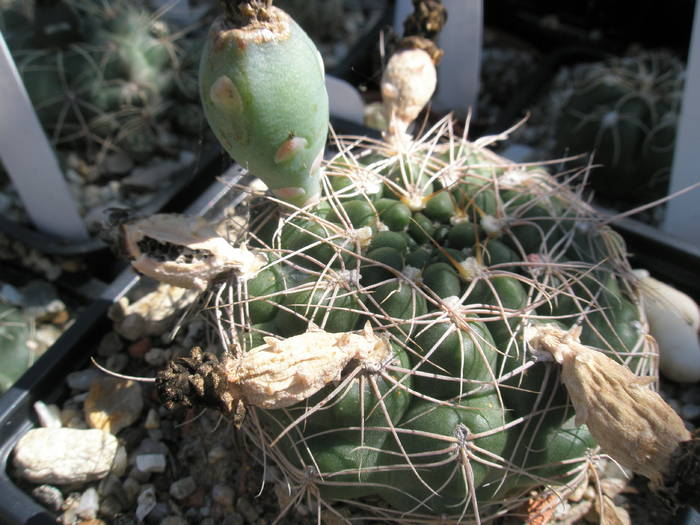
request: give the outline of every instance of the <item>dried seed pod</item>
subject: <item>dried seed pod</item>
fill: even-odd
[[[171,214],[157,214],[149,217],[124,223],[121,227],[121,242],[124,250],[132,261],[132,266],[141,273],[162,282],[185,288],[204,290],[212,279],[227,270],[234,270],[241,279],[253,278],[266,263],[265,259],[248,250],[245,246],[234,248],[223,238],[216,234],[213,228],[202,218]]]
[[[654,379],[635,376],[629,369],[615,362],[603,353],[579,343],[580,327],[567,332],[553,325],[530,327],[527,337],[530,345],[537,351],[549,353],[562,367],[561,377],[576,411],[576,421],[578,425],[585,423],[603,451],[611,456],[623,466],[650,479],[654,487],[661,487],[665,478],[673,473],[675,462],[674,457],[680,444],[692,438],[681,419],[657,393],[648,388],[648,383]]]
[[[431,98],[435,90],[437,82],[437,74],[433,58],[425,50],[413,48],[399,50],[390,58],[381,80],[381,89],[385,115],[389,125],[388,138],[398,142],[408,140],[407,130]]]
[[[191,357],[178,359],[158,375],[159,390],[166,406],[198,404],[208,406],[224,406],[226,412],[232,412],[238,402],[268,409],[286,408],[307,399],[332,381],[339,379],[344,368],[353,360],[365,366],[381,365],[391,353],[390,346],[385,339],[374,334],[370,326],[366,325],[362,332],[330,333],[312,326],[306,333],[285,339],[265,337],[265,344],[255,348],[239,357],[227,354],[220,361],[210,354],[203,354],[199,348],[193,349]]]

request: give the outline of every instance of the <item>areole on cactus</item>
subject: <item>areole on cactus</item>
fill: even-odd
[[[268,461],[276,462],[293,502],[308,496],[331,512],[334,499],[386,521],[423,522],[431,520],[490,522],[517,510],[535,488],[565,494],[586,477],[599,451],[596,441],[615,443],[616,434],[585,410],[610,406],[587,398],[591,381],[577,364],[593,361],[602,385],[616,385],[637,374],[640,388],[655,380],[655,355],[622,241],[576,192],[542,167],[515,164],[489,151],[488,144],[502,137],[487,137],[471,142],[455,134],[447,117],[416,139],[410,136],[408,115],[418,115],[411,81],[384,76],[394,88],[385,107],[391,125],[383,141],[339,137],[335,156],[321,162],[327,126],[327,102],[318,58],[303,31],[269,2],[250,1],[227,5],[224,18],[215,23],[201,63],[201,93],[207,116],[222,144],[240,164],[265,181],[272,192],[249,197],[247,228],[227,242],[255,256],[257,267],[202,263],[201,257],[182,257],[203,240],[139,220],[124,227],[138,230],[139,269],[181,285],[189,281],[179,274],[196,273],[196,287],[209,286],[222,357],[196,349],[190,358],[177,359],[157,378],[165,405],[198,404],[232,413]],[[671,450],[690,435],[678,432],[647,448]],[[434,62],[425,48],[413,46],[423,71]],[[207,249],[206,257],[229,257],[228,250]],[[670,475],[667,455],[655,481]],[[612,363],[613,379],[606,377],[605,363]],[[653,419],[659,407],[638,416]]]

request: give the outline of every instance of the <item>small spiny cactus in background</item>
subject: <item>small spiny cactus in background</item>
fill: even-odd
[[[605,443],[616,443],[605,432],[605,419],[589,414],[591,382],[576,377],[576,363],[593,362],[601,384],[607,384],[604,368],[611,361],[617,377],[654,399],[655,355],[622,241],[572,188],[540,167],[512,163],[487,149],[499,136],[471,141],[455,135],[448,117],[415,139],[410,127],[434,88],[436,49],[424,36],[413,35],[391,58],[382,80],[388,128],[382,141],[360,137],[337,138],[335,156],[321,161],[327,126],[327,103],[320,60],[308,38],[284,12],[260,0],[239,3],[225,2],[225,14],[213,26],[201,61],[201,98],[214,133],[236,160],[268,185],[270,192],[250,195],[247,227],[225,240],[193,220],[164,216],[124,224],[123,232],[136,269],[167,282],[210,291],[212,326],[223,350],[221,357],[194,348],[191,357],[174,360],[156,379],[166,406],[200,404],[230,413],[261,451],[261,457],[278,465],[291,496],[289,507],[307,497],[327,512],[335,499],[382,520],[421,523],[440,517],[445,522],[493,522],[525,505],[534,488],[565,495],[587,476],[599,452],[586,420]],[[601,395],[599,406],[608,406],[612,397]]]
[[[0,371],[0,394],[8,389],[32,364],[36,356],[27,343],[31,332],[29,323],[19,310],[9,305],[0,302],[0,360],[2,367]]]
[[[675,56],[667,52],[641,52],[627,57],[615,57],[602,62],[581,65],[573,71],[573,80],[566,90],[569,94],[561,106],[555,130],[557,154],[593,153],[593,160],[597,166],[591,173],[591,185],[602,197],[627,199],[639,202],[665,196],[672,163],[676,132],[684,84],[684,66]]]
[[[84,147],[91,161],[99,160],[109,150],[123,150],[137,161],[149,158],[159,147],[159,132],[167,123],[171,107],[192,102],[194,96],[183,88],[195,74],[181,65],[189,63],[177,41],[183,33],[173,31],[157,15],[132,0],[115,0],[108,2],[94,2],[86,0],[66,0],[57,2],[37,2],[32,12],[17,3],[6,6],[0,14],[0,25],[7,34],[13,55],[31,100],[48,135],[56,146],[68,145]]]

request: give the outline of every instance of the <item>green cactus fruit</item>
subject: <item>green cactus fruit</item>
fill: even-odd
[[[328,98],[325,90],[323,65],[317,50],[303,30],[285,13],[279,9],[258,6],[255,16],[240,15],[243,23],[238,23],[230,17],[222,17],[213,25],[202,56],[200,71],[200,92],[206,117],[219,141],[234,159],[264,181],[278,198],[299,206],[318,197],[320,190],[320,170],[328,127]]]
[[[556,127],[557,154],[594,153],[594,162],[601,165],[592,171],[591,183],[594,189],[603,196],[633,200],[658,198],[665,195],[672,162],[676,128],[683,88],[684,68],[681,62],[668,52],[644,52],[637,55],[610,59],[606,61],[583,66],[576,72],[571,87],[571,94],[563,105]]]

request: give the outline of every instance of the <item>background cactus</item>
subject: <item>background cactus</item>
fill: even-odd
[[[30,335],[30,324],[18,309],[4,303],[0,301],[0,359],[2,366],[0,373],[0,393],[5,392],[33,363],[36,356],[27,343]]]
[[[642,52],[624,57],[615,57],[602,62],[587,64],[578,67],[574,72],[556,124],[556,154],[594,153],[594,161],[598,166],[591,173],[592,186],[602,197],[627,199],[638,202],[649,201],[666,195],[675,142],[675,135],[682,97],[684,80],[684,67],[680,60],[669,52]]]
[[[0,25],[5,33],[28,92],[43,125],[54,144],[86,147],[89,162],[110,150],[122,150],[137,160],[145,160],[161,146],[161,130],[169,124],[171,106],[193,101],[193,94],[179,88],[188,81],[178,77],[194,74],[183,59],[183,48],[176,43],[186,31],[172,29],[155,13],[148,10],[140,3],[127,0],[96,2],[81,0],[68,0],[59,2],[37,2],[34,8],[16,3],[4,7],[0,16]]]
[[[250,197],[248,228],[227,232],[231,245],[246,245],[256,257],[255,272],[234,271],[211,293],[215,332],[227,353],[219,367],[215,357],[196,351],[191,359],[178,360],[158,378],[167,404],[202,402],[230,411],[248,408],[242,428],[282,472],[293,502],[306,497],[317,501],[319,509],[336,499],[386,520],[422,523],[439,515],[448,521],[492,522],[526,502],[532,489],[542,487],[564,494],[586,476],[598,450],[585,425],[578,424],[555,365],[534,355],[528,341],[546,325],[567,329],[639,375],[655,377],[654,356],[621,239],[600,220],[574,189],[539,167],[516,165],[488,150],[492,137],[471,142],[454,134],[448,117],[414,140],[408,133],[407,108],[400,107],[402,89],[421,90],[417,82],[434,83],[424,56],[414,62],[425,75],[410,81],[385,75],[382,89],[393,95],[385,108],[389,119],[401,119],[381,141],[358,138],[338,139],[336,154],[318,171],[320,193],[312,199],[299,178],[317,176],[307,163],[317,152],[299,148],[307,162],[291,170],[274,162],[275,152],[304,133],[297,131],[326,100],[307,37],[270,4],[251,0],[232,7],[211,33],[201,67],[201,92],[209,121],[225,147],[271,187],[273,193]],[[338,367],[325,367],[324,354],[314,344],[323,332],[383,341],[383,353],[353,351]],[[297,89],[299,72],[264,68],[257,58],[301,68],[311,88]],[[266,38],[241,40],[241,33],[261,34],[261,23],[268,33],[281,27],[282,43]],[[188,260],[160,260],[172,271],[188,272]],[[281,111],[272,98],[302,100]],[[313,123],[314,139],[304,138],[306,147],[325,135]],[[264,366],[251,366],[261,351],[269,352]],[[277,132],[280,120],[289,131],[289,137]],[[414,40],[410,55],[426,47]],[[248,146],[246,137],[256,137],[262,143]],[[328,355],[343,351],[342,345],[328,348]],[[278,191],[287,187],[302,187],[304,192]],[[185,253],[185,236],[175,253]],[[281,392],[293,402],[278,403]],[[401,47],[396,60],[406,58]],[[167,245],[179,243],[169,235]]]

